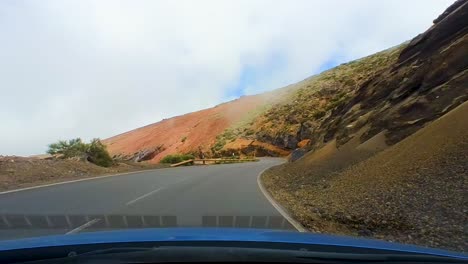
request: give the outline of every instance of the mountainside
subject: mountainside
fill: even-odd
[[[409,42],[375,54],[337,67],[285,88],[260,95],[248,96],[208,109],[172,118],[104,140],[111,153],[129,159],[157,161],[167,154],[189,152],[199,156],[201,150],[205,156],[214,156],[238,154],[279,156],[288,154],[299,147],[298,156],[335,140],[338,148],[358,135],[361,143],[382,132],[388,145],[392,145],[415,132],[429,122],[441,116],[466,100],[468,96],[466,84],[468,80],[467,67],[468,63],[467,12],[467,1],[458,1],[437,19],[432,27]]]
[[[310,149],[310,141],[315,138],[314,127],[331,115],[334,109],[350,100],[353,94],[361,85],[396,61],[403,45],[390,49],[340,66],[292,85],[260,95],[248,96],[207,109],[171,118],[106,139],[104,142],[112,154],[126,159],[145,160],[156,162],[166,155],[176,153],[192,153],[199,157],[201,150],[206,157],[237,154],[246,155],[269,156],[286,156],[299,146]]]

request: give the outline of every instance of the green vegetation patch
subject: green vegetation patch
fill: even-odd
[[[240,134],[240,133],[239,129],[226,129],[224,132],[216,137],[216,141],[214,145],[213,145],[211,149],[214,154],[215,154],[222,150],[223,147],[229,142],[231,142],[235,140]]]
[[[88,161],[102,167],[109,167],[113,164],[113,160],[109,154],[105,145],[98,138],[94,139],[89,143],[84,142],[79,138],[68,140],[61,140],[55,143],[50,144],[47,153],[52,155],[56,155],[60,158],[66,159],[69,158],[77,158]]]
[[[192,159],[195,159],[195,156],[191,154],[171,154],[173,155],[168,155],[161,159],[160,163],[173,164],[180,163],[180,162]]]

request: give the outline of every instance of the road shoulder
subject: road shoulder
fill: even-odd
[[[262,180],[262,176],[266,170],[270,168],[266,168],[259,173],[257,177],[257,183],[259,188],[261,192],[265,197],[280,214],[295,228],[300,232],[307,232],[308,230],[301,224],[292,217],[290,213],[273,198],[263,184]]]

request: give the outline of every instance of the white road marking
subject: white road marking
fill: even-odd
[[[160,188],[156,189],[135,199],[128,202],[125,204],[128,206],[134,203],[151,195],[163,189],[164,188]]]
[[[70,231],[65,234],[66,235],[74,234],[79,232],[92,225],[100,221],[101,219],[96,218]]]
[[[178,181],[174,183],[168,185],[164,187],[161,187],[152,191],[137,198],[126,203],[127,206],[131,205],[138,201],[147,197],[163,189],[167,188],[167,186],[174,185],[178,184],[190,179],[190,177]]]
[[[259,188],[263,194],[267,199],[280,214],[295,228],[300,232],[307,232],[307,229],[301,224],[290,216],[290,214],[279,204],[273,199],[263,185],[261,181],[261,174],[269,168],[266,168],[259,173],[257,177],[257,181]]]

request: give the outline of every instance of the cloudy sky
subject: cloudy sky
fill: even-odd
[[[345,0],[269,1],[166,1],[44,0],[38,1],[0,0],[0,154],[25,155],[43,153],[48,143],[61,139],[80,137],[87,139],[97,137],[104,138],[169,117],[213,106],[246,94],[253,94],[285,86],[336,65],[396,45],[413,37],[431,26],[432,22],[454,0],[389,0],[385,1],[365,0],[349,1]]]

